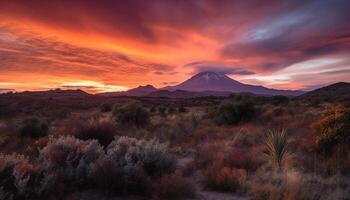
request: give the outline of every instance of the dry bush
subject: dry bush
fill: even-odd
[[[161,116],[165,116],[166,114],[166,107],[162,106],[161,106],[159,107],[158,108],[158,112],[159,112]]]
[[[33,165],[28,162],[24,158],[15,156],[0,156],[0,181],[1,195],[10,198],[9,194],[16,199],[39,199],[39,197],[44,197],[50,199],[54,189],[57,193],[55,198],[60,199],[68,192],[82,189],[97,188],[113,191],[120,191],[128,193],[140,193],[144,194],[153,192],[150,183],[150,176],[144,169],[145,165],[150,163],[153,157],[157,157],[157,147],[151,149],[146,144],[145,153],[142,162],[133,163],[132,155],[127,154],[120,157],[118,161],[111,159],[110,155],[106,155],[104,150],[95,140],[85,141],[80,140],[73,137],[62,137],[57,139],[53,139],[40,151],[40,155],[37,162]],[[132,147],[129,152],[133,152]],[[162,160],[164,164],[167,161]]]
[[[100,107],[101,112],[105,113],[108,112],[112,111],[113,107],[113,105],[109,103],[103,103]]]
[[[321,152],[326,155],[331,155],[333,148],[339,145],[348,145],[350,141],[350,109],[344,105],[341,104],[334,107],[328,107],[323,114],[321,120],[315,123],[314,126],[317,136],[316,141],[317,149]]]
[[[44,181],[37,181],[38,177],[37,176],[38,172],[32,164],[26,159],[22,156],[12,155],[0,155],[0,198],[7,199],[33,199],[37,198],[46,186],[44,185]]]
[[[222,125],[236,125],[242,122],[246,122],[252,120],[256,115],[256,110],[253,104],[247,101],[243,101],[245,102],[225,102],[220,105],[214,112],[213,114],[214,120],[217,124]]]
[[[256,199],[267,199],[290,200],[298,200],[302,199],[309,200],[322,200],[343,199],[347,199],[350,194],[350,184],[347,177],[341,176],[334,176],[326,178],[313,174],[309,174],[301,173],[295,170],[284,170],[286,171],[274,172],[268,171],[261,173],[257,173],[250,181],[250,194]]]
[[[244,192],[246,189],[246,181],[247,177],[246,172],[244,169],[237,169],[233,168],[225,167],[223,159],[223,158],[218,157],[220,158],[217,159],[205,170],[204,175],[204,180],[207,187],[217,190],[236,192]]]
[[[150,124],[150,116],[148,110],[145,108],[143,106],[140,102],[134,101],[125,104],[121,106],[116,106],[113,108],[112,115],[114,120],[118,123],[122,125],[129,125],[134,126],[138,128],[144,127]]]
[[[176,132],[175,127],[173,127],[173,125],[169,123],[161,123],[163,122],[155,124],[152,128],[152,136],[157,138],[159,140],[163,142],[167,141],[171,143],[169,144],[173,144],[177,137],[181,137],[181,135],[177,135]]]
[[[254,172],[263,164],[263,160],[260,158],[259,153],[256,148],[251,147],[247,146],[249,147],[241,148],[233,147],[231,151],[228,154],[225,159],[227,160],[228,165],[235,168],[239,168],[244,169],[248,172]]]
[[[188,179],[182,176],[182,174],[178,172],[169,175],[165,175],[158,179],[154,185],[156,193],[156,198],[159,199],[177,200],[180,199],[194,198],[196,195],[196,189],[193,183]]]
[[[39,158],[40,168],[44,171],[48,173],[53,173],[56,178],[56,184],[63,184],[67,187],[72,186],[78,186],[87,184],[91,178],[89,175],[91,172],[94,165],[98,159],[104,156],[104,151],[102,146],[95,140],[84,141],[77,139],[73,137],[61,137],[57,139],[50,141],[40,152]]]
[[[210,142],[204,143],[198,147],[198,148],[195,155],[195,161],[196,165],[200,168],[205,168],[212,164],[218,157],[224,157],[230,150],[230,146],[228,142],[224,142],[220,141],[222,142],[218,142],[208,143]]]
[[[168,114],[174,114],[176,111],[174,107],[169,107],[168,110]]]
[[[283,200],[283,194],[278,187],[268,184],[264,184],[266,185],[260,185],[254,186],[251,190],[252,195],[254,200]]]
[[[289,101],[290,103],[290,98],[286,96],[277,95],[272,97],[271,98],[271,103],[274,105],[281,105],[285,106],[288,105]]]
[[[179,117],[178,115],[173,117],[171,121],[163,122],[158,123],[153,126],[151,132],[152,132],[152,136],[157,138],[158,139],[163,142],[169,142],[171,146],[191,145],[192,143],[197,141],[196,132],[195,134],[196,128],[201,124],[200,119],[197,115],[196,117],[192,115],[184,116],[180,115]]]
[[[148,176],[160,176],[165,173],[170,173],[174,171],[176,166],[176,160],[169,152],[167,145],[159,143],[158,141],[153,139],[148,141],[144,140],[138,140],[134,138],[124,137],[119,137],[108,146],[107,155],[118,165],[125,165],[133,167],[140,165]]]
[[[299,199],[324,200],[343,199],[347,199],[350,195],[350,184],[347,177],[335,176],[327,178],[323,178],[319,176],[315,176],[310,174],[301,174],[297,172],[287,172],[286,178],[285,183],[286,181],[285,188],[285,194],[286,198],[295,200]]]
[[[42,137],[47,135],[48,131],[48,126],[46,123],[42,122],[37,118],[27,118],[29,119],[25,119],[22,124],[18,131],[18,135],[20,136],[37,137]]]
[[[196,171],[196,167],[195,162],[194,160],[189,161],[191,162],[186,163],[186,165],[181,168],[180,167],[181,172],[185,177],[189,177],[190,176]]]
[[[157,110],[155,106],[152,106],[150,109],[151,114],[152,113],[156,113]]]
[[[117,131],[117,127],[112,123],[108,121],[104,120],[98,120],[100,121],[93,120],[89,120],[88,122],[77,124],[71,131],[71,135],[72,135],[77,138],[83,140],[87,140],[96,139],[100,144],[104,146],[108,146],[113,140],[116,135],[118,134]]]
[[[181,105],[181,106],[178,107],[178,112],[180,113],[184,113],[188,111],[186,108],[187,107],[185,107]]]

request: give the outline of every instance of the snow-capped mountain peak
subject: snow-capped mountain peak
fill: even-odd
[[[169,86],[163,89],[172,91],[176,90],[195,91],[208,91],[231,92],[249,92],[257,94],[274,95],[291,95],[300,94],[300,91],[291,91],[277,90],[266,88],[262,86],[248,85],[232,79],[223,73],[211,71],[205,71],[197,74],[193,76],[189,79],[175,86]]]

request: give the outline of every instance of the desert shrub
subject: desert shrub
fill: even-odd
[[[150,109],[151,114],[152,113],[155,113],[157,110],[155,106],[152,106]]]
[[[314,126],[317,134],[316,141],[317,150],[327,155],[331,155],[334,147],[341,145],[349,147],[350,143],[350,109],[344,105],[338,105],[334,107],[327,108],[323,115],[321,120],[317,122]]]
[[[7,144],[9,140],[9,136],[1,134],[0,135],[0,148],[1,148]]]
[[[192,126],[193,128],[197,128],[197,127],[199,123],[198,120],[199,122],[198,118],[199,117],[194,114],[191,115],[191,120]]]
[[[12,105],[6,104],[2,102],[0,102],[0,118],[7,118],[17,114],[19,113],[13,112],[17,109],[14,109]]]
[[[152,136],[156,137],[158,140],[162,142],[167,141],[171,143],[174,141],[177,136],[175,130],[174,130],[172,125],[168,123],[158,123],[152,127]]]
[[[233,100],[231,101],[238,102],[243,102],[252,101],[256,98],[253,94],[249,93],[242,92],[240,93],[234,93],[230,94],[230,96],[229,97]]]
[[[39,137],[46,136],[48,132],[48,126],[46,123],[42,122],[37,118],[29,118],[25,120],[24,120],[21,126],[18,131],[18,135],[20,136]]]
[[[96,161],[93,165],[90,172],[91,182],[93,182],[95,186],[106,189],[119,189],[123,183],[122,176],[123,174],[120,168],[116,167],[112,161],[107,156],[103,156],[96,160]]]
[[[252,190],[252,195],[254,200],[283,200],[283,192],[277,187],[273,185],[267,184],[263,185],[261,185],[255,186]]]
[[[168,112],[170,114],[176,113],[175,112],[176,110],[172,107],[169,107]]]
[[[181,172],[183,176],[188,177],[192,175],[193,175],[193,174],[197,169],[195,163],[195,162],[196,161],[192,160],[190,161],[180,168]]]
[[[264,153],[267,157],[278,169],[282,168],[283,165],[289,155],[290,155],[287,148],[288,147],[287,140],[286,131],[284,130],[278,131],[274,130],[270,130],[267,135],[265,139],[265,148]]]
[[[123,137],[119,137],[108,146],[107,155],[115,162],[117,166],[121,166],[125,165],[131,168],[140,165],[148,176],[160,176],[165,173],[170,173],[174,171],[176,166],[176,161],[174,157],[170,154],[168,149],[166,145],[160,143],[155,139],[147,141],[145,140],[136,140],[135,138]]]
[[[177,173],[162,176],[154,185],[155,191],[157,191],[155,196],[159,199],[177,200],[180,199],[194,198],[196,195],[196,189],[193,183],[188,179],[183,177],[182,174],[177,172]]]
[[[83,124],[79,124],[73,129],[71,134],[75,137],[82,140],[87,140],[96,139],[100,144],[104,146],[108,146],[113,140],[116,135],[118,134],[116,130],[116,126],[112,123],[104,120],[100,121],[91,120]]]
[[[5,191],[3,187],[0,187],[0,200],[13,200],[14,196],[14,195],[9,192]]]
[[[49,197],[53,194],[53,190],[57,191],[56,197],[59,199],[63,198],[65,194],[82,189],[87,189],[94,188],[107,190],[115,192],[119,192],[148,195],[152,195],[155,191],[152,190],[152,181],[156,180],[163,175],[172,173],[175,169],[176,165],[176,160],[169,152],[167,146],[159,143],[155,140],[138,140],[134,138],[122,137],[116,138],[108,147],[106,151],[103,148],[96,140],[91,140],[83,141],[71,136],[67,136],[54,139],[53,137],[46,146],[41,150],[38,158],[32,164],[22,157],[0,155],[0,197],[6,199],[37,199],[43,197]]]
[[[113,106],[111,105],[113,104],[107,103],[103,103],[100,107],[101,112],[103,112],[103,113],[112,111]]]
[[[246,122],[252,120],[255,116],[256,112],[255,108],[253,104],[249,102],[224,102],[215,110],[213,114],[214,120],[217,124],[222,125],[235,125],[241,122]]]
[[[138,128],[147,126],[149,124],[150,120],[149,112],[144,108],[140,102],[134,101],[136,102],[131,102],[119,107],[120,106],[114,106],[112,115],[115,121],[123,125],[132,125],[138,127]]]
[[[217,190],[236,192],[244,192],[246,188],[246,174],[245,170],[226,167],[224,164],[223,158],[219,158],[213,162],[213,164],[208,167],[205,171],[204,178],[205,176],[205,183],[207,187]]]
[[[188,111],[187,110],[184,106],[179,106],[178,108],[178,112],[180,113],[184,113]]]
[[[47,146],[40,150],[39,161],[41,169],[46,172],[50,173],[54,173],[57,177],[57,181],[63,183],[66,187],[73,186],[77,186],[87,184],[90,179],[89,175],[92,170],[93,164],[100,158],[104,156],[104,151],[102,147],[96,140],[83,141],[69,136],[67,137],[61,137],[55,140],[50,141]]]
[[[16,193],[15,181],[15,177],[13,175],[14,170],[17,164],[22,161],[22,159],[13,155],[2,155],[1,153],[0,158],[0,184],[2,192],[2,196],[8,197],[12,196],[13,197]]]
[[[318,176],[314,174],[306,174],[293,170],[284,170],[286,171],[274,172],[270,172],[260,173],[256,176],[252,177],[250,191],[251,196],[255,199],[269,200],[271,199],[282,200],[287,199],[318,200],[347,199],[350,194],[349,184],[348,177],[338,175],[326,178],[327,177]]]
[[[289,194],[296,199],[320,199],[325,200],[342,199],[346,199],[349,197],[350,193],[348,177],[344,177],[336,176],[328,178],[324,178],[319,176],[315,176],[307,174],[301,174],[299,180],[295,183],[295,185],[291,191],[289,184],[287,189]]]
[[[219,156],[224,157],[230,149],[230,147],[228,147],[228,145],[222,142],[206,142],[208,143],[203,143],[203,144],[199,146],[195,154],[195,161],[196,165],[200,168],[205,168],[212,164]]]
[[[248,172],[255,172],[263,163],[261,159],[257,156],[257,152],[254,152],[252,148],[248,149],[250,147],[240,148],[235,147],[230,150],[230,151],[226,157],[227,162],[229,166],[236,168],[239,168],[244,169]]]
[[[33,198],[39,194],[41,187],[41,182],[36,183],[35,176],[36,171],[33,165],[28,162],[28,160],[21,156],[19,156],[12,154],[14,155],[0,155],[0,199],[29,199]]]
[[[158,106],[158,111],[163,117],[166,113],[166,107],[162,106],[161,106],[159,108]]]
[[[43,112],[43,115],[48,117],[49,120],[55,120],[59,119],[59,120],[68,118],[71,114],[71,110],[70,110],[67,108],[62,108],[58,107],[60,108],[52,108],[51,110],[51,108],[45,112]]]
[[[163,142],[168,142],[172,146],[185,143],[190,142],[191,139],[193,139],[193,133],[194,129],[190,116],[179,116],[174,120],[170,122],[161,122],[152,127],[152,136],[157,138],[158,139]]]
[[[273,96],[271,100],[273,105],[287,105],[289,103],[290,99],[286,96],[276,95],[277,96]]]

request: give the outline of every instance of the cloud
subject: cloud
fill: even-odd
[[[79,89],[92,93],[111,92],[120,91],[124,91],[128,89],[130,88],[128,88],[123,86],[111,85],[106,84],[92,81],[86,81],[84,82],[70,82],[61,84],[59,87],[65,89]]]
[[[8,27],[0,26],[0,67],[0,73],[31,73],[44,74],[67,78],[78,77],[81,79],[87,79],[117,82],[132,77],[144,75],[155,72],[173,72],[174,66],[149,61],[139,58],[135,58],[115,51],[99,50],[92,48],[79,47],[62,41],[28,32],[14,32]],[[8,37],[1,37],[6,34]]]
[[[335,2],[325,1],[309,1],[286,13],[281,14],[270,20],[261,22],[254,26],[238,39],[231,43],[222,47],[221,52],[222,57],[238,57],[244,60],[254,68],[263,71],[274,71],[282,69],[296,63],[326,55],[339,53],[350,52],[350,25],[348,22],[350,19],[350,13],[346,11],[346,7],[350,6],[350,1],[339,1]],[[319,10],[319,12],[314,12],[314,10]]]
[[[181,0],[177,1],[167,0],[155,0],[149,1],[139,0],[119,1],[107,0],[95,1],[77,0],[73,1],[61,0],[52,0],[48,1],[34,0],[30,1],[26,0],[14,0],[10,1],[0,1],[0,17],[3,19],[14,19],[18,21],[30,21],[43,26],[50,27],[54,29],[65,29],[73,32],[96,33],[113,37],[131,38],[140,41],[153,44],[167,42],[173,45],[186,38],[188,33],[194,32],[208,34],[212,37],[222,38],[224,36],[235,34],[248,27],[258,19],[266,19],[277,13],[285,12],[301,3],[298,1],[288,2],[281,4],[270,1],[268,3],[257,0],[249,1],[234,1],[226,0],[218,1],[214,0],[192,1]],[[233,30],[215,31],[215,29],[225,27],[233,27],[237,27]]]
[[[350,56],[350,14],[348,10],[350,2],[346,0],[329,1],[325,0],[266,1],[254,0],[250,1],[212,0],[190,1],[155,0],[149,1],[139,0],[119,1],[105,0],[95,1],[77,0],[73,1],[63,0],[42,1],[38,0],[12,0],[10,1],[0,1],[0,73],[0,77],[9,82],[17,82],[32,83],[38,75],[47,81],[40,83],[45,87],[59,84],[63,81],[91,80],[111,85],[124,85],[132,87],[137,85],[148,84],[161,85],[169,80],[182,81],[189,74],[204,70],[217,71],[228,74],[237,75],[238,79],[251,76],[280,76],[279,72],[296,64],[314,59],[340,55]],[[339,73],[334,72],[327,81],[343,80],[347,78]],[[313,81],[326,81],[317,68]],[[340,66],[330,65],[328,71],[338,71]],[[312,85],[309,81],[303,79],[301,84]],[[19,73],[26,81],[16,80]],[[295,67],[294,72],[299,70]]]
[[[222,64],[213,63],[205,61],[199,61],[195,62],[192,62],[184,65],[187,67],[190,67],[194,69],[193,73],[197,73],[205,71],[212,71],[222,73],[228,75],[251,75],[255,74],[254,72],[246,70],[242,68],[237,67],[229,66]]]
[[[346,69],[344,69],[334,70],[322,72],[320,73],[323,74],[333,75],[340,74],[350,74],[350,68]]]
[[[170,81],[168,82],[163,82],[163,85],[174,85],[180,83],[175,81]]]

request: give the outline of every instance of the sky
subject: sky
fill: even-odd
[[[243,1],[227,0],[116,0],[0,0],[0,92],[32,90],[45,90],[57,88],[68,89],[82,89],[91,93],[118,91],[124,90],[142,85],[151,84],[158,88],[177,84],[202,71],[213,71],[224,73],[234,79],[248,84],[261,85],[272,88],[309,90],[340,81],[350,81],[350,1],[346,0],[277,0],[247,0]]]

